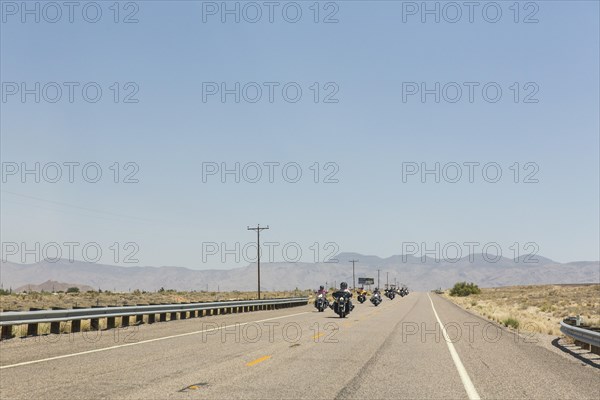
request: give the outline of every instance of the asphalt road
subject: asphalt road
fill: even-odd
[[[0,343],[0,399],[128,398],[151,399],[256,399],[423,399],[428,398],[451,399],[485,398],[520,399],[598,399],[600,394],[600,370],[576,360],[562,356],[532,342],[531,338],[514,334],[466,312],[438,296],[412,292],[408,297],[386,300],[377,308],[368,303],[360,305],[345,319],[338,319],[330,309],[320,314],[312,306],[184,320],[87,334],[64,335],[12,340]]]

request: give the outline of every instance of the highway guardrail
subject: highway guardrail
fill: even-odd
[[[90,320],[90,330],[100,330],[100,318],[107,318],[106,329],[112,329],[116,327],[115,318],[121,317],[121,326],[129,326],[131,317],[136,316],[136,324],[144,323],[144,316],[148,316],[146,324],[157,322],[156,316],[158,315],[158,322],[164,322],[171,320],[182,319],[265,310],[271,310],[306,305],[309,299],[306,297],[286,298],[262,300],[251,300],[195,303],[153,304],[130,306],[115,306],[84,308],[20,311],[6,311],[0,313],[1,340],[13,337],[12,326],[27,325],[27,336],[38,336],[40,323],[50,323],[50,333],[60,334],[60,322],[71,322],[70,333],[81,332],[81,320]]]
[[[571,337],[575,340],[575,344],[596,354],[600,354],[600,328],[595,328],[578,326],[574,326],[575,320],[574,318],[568,318],[560,322],[560,331],[567,336]]]

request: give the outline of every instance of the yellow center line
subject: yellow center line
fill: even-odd
[[[245,365],[247,366],[253,366],[259,363],[269,359],[272,357],[270,356],[266,356],[259,358],[250,362]]]
[[[315,340],[323,336],[324,335],[326,334],[323,332],[316,334],[312,336],[312,339]]]

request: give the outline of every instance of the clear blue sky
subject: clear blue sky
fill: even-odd
[[[138,8],[120,9],[119,20],[132,12],[139,23],[114,23],[113,1],[101,3],[103,13],[99,23],[85,22],[78,7],[70,24],[66,9],[58,23],[29,19],[3,2],[0,64],[4,98],[1,104],[1,153],[4,171],[10,163],[100,163],[104,174],[98,183],[86,183],[77,169],[74,182],[34,182],[31,176],[10,175],[2,185],[1,231],[3,243],[100,242],[105,250],[104,262],[112,263],[109,243],[137,242],[139,264],[215,268],[237,265],[230,257],[224,264],[215,256],[202,263],[202,242],[243,243],[256,239],[246,225],[269,224],[263,240],[300,243],[306,261],[311,261],[310,244],[336,242],[340,250],[386,256],[402,253],[402,242],[498,242],[506,253],[511,243],[536,242],[542,255],[562,262],[599,259],[599,7],[597,1],[542,1],[525,10],[522,2],[517,24],[511,2],[501,2],[502,18],[495,24],[482,18],[483,1],[469,24],[466,7],[457,23],[406,14],[408,3],[385,1],[340,1],[329,7],[321,3],[320,20],[332,12],[339,23],[314,23],[313,1],[299,3],[303,13],[298,23],[284,21],[280,7],[275,9],[274,23],[269,23],[267,7],[258,23],[220,21],[220,14],[203,16],[202,1],[138,1]],[[457,183],[422,181],[414,176],[402,182],[402,163],[497,162],[504,172],[500,183],[488,183],[478,174],[472,184],[465,177]],[[297,162],[304,172],[300,183],[286,183],[277,168],[274,184],[264,176],[259,183],[223,183],[214,175],[202,180],[202,163]],[[95,104],[84,101],[78,88],[71,104],[63,84],[63,97],[56,103],[8,94],[10,83],[91,82],[103,88],[103,98]],[[217,94],[203,103],[203,82],[281,82],[271,104],[264,89],[261,101],[235,103],[231,94],[223,104]],[[479,82],[473,103],[468,102],[466,88],[457,103],[412,96],[403,102],[403,82],[448,83]],[[136,162],[138,183],[113,183],[110,164]],[[511,164],[537,163],[539,183],[513,183]],[[113,103],[113,82],[135,82],[139,103]],[[314,183],[310,166],[318,161],[321,168],[329,161],[338,165],[337,183]],[[280,88],[287,82],[297,82],[304,91],[297,104],[282,100]],[[337,85],[336,103],[313,102],[312,83],[321,83],[320,99],[333,89],[322,86],[329,81]],[[494,81],[503,89],[502,99],[493,104],[482,99],[481,86]],[[514,103],[512,83],[520,82],[519,102]],[[535,104],[522,101],[536,87]],[[522,23],[532,12],[539,23]],[[47,9],[45,18],[53,18],[55,11]],[[121,98],[132,89],[121,88]]]

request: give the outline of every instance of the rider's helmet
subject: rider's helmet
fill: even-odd
[[[348,284],[345,282],[341,282],[340,287],[341,290],[346,290],[348,288]]]
[[[320,287],[320,290],[324,290],[324,286],[322,284]]]

